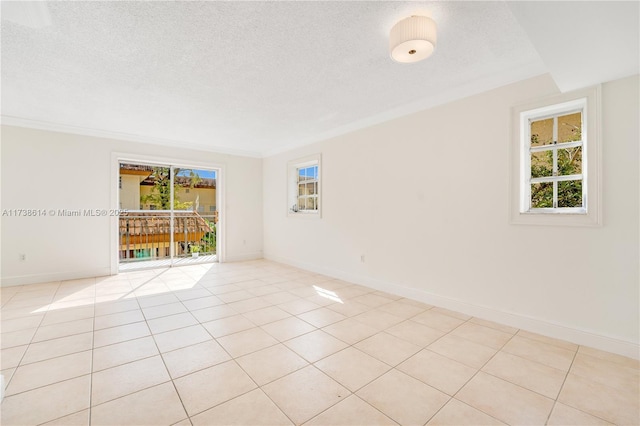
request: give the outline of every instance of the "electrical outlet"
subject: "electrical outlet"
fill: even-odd
[[[365,261],[365,255],[361,255],[360,258],[361,263],[364,263]]]
[[[19,260],[22,261],[26,261],[26,254],[21,254],[23,253],[19,254]]]

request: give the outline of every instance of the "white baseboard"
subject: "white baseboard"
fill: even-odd
[[[0,278],[0,287],[8,287],[29,284],[33,284],[56,281],[95,277],[100,276],[107,276],[112,275],[110,267],[87,270],[75,271],[69,271],[54,273],[50,273],[34,274],[18,276],[4,277]],[[256,252],[243,253],[232,255],[227,255],[225,262],[232,262],[262,259],[263,255],[261,251]]]
[[[48,282],[86,278],[111,275],[111,269],[108,267],[88,270],[74,271],[70,271],[54,273],[33,274],[20,276],[6,277],[2,277],[0,280],[0,287],[5,287]]]
[[[263,253],[260,251],[257,252],[253,252],[236,254],[232,255],[227,254],[224,260],[226,262],[233,262],[253,260],[263,259]]]
[[[640,360],[640,344],[611,337],[533,317],[470,303],[461,300],[445,297],[422,290],[398,285],[368,277],[316,265],[265,253],[263,258],[357,284],[362,285],[422,302],[524,330],[586,346]]]

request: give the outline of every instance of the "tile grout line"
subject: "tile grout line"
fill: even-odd
[[[158,386],[166,384],[172,381],[171,380],[171,379],[165,381],[151,385],[145,387],[138,390],[121,395],[114,398],[109,399],[99,403],[92,407],[89,408],[92,409],[96,407],[99,407],[106,404],[138,393]]]
[[[405,319],[399,323],[398,323],[378,331],[373,335],[361,339],[351,344],[334,336],[329,333],[325,332],[326,333],[348,345],[348,346],[333,353],[321,358],[310,364],[328,377],[333,380],[341,386],[349,391],[350,395],[345,398],[340,400],[321,411],[305,422],[305,423],[310,421],[331,409],[332,408],[352,396],[357,398],[395,423],[398,424],[393,418],[357,395],[357,392],[392,371],[395,370],[403,374],[407,374],[395,368],[397,366],[393,366],[359,349],[355,345],[376,335],[384,332],[388,329],[396,325],[407,321],[423,312],[429,311],[432,307]],[[389,369],[358,388],[357,390],[353,391],[315,365],[316,363],[351,348],[360,352],[390,367]],[[373,307],[366,305],[369,309],[362,313],[369,312],[387,304],[393,303],[395,300],[394,301]],[[346,318],[345,320],[353,317],[362,314],[360,313]],[[324,326],[326,327],[344,320],[343,320]],[[322,330],[319,327],[318,330]]]
[[[565,374],[564,380],[563,380],[562,384],[559,389],[556,397],[554,400],[551,411],[549,413],[545,422],[545,425],[547,425],[554,410],[556,406],[559,401],[558,400],[567,380],[579,351],[580,346],[579,344],[577,349],[576,349],[570,365]],[[601,420],[608,422],[608,420],[603,419],[600,417],[590,413],[585,412],[578,408],[574,407],[570,405],[566,405],[583,413],[587,414],[591,416],[599,418]]]
[[[39,423],[36,425],[41,426],[45,425],[48,423],[61,419],[65,417],[74,415],[83,412],[81,411],[89,410],[85,408],[59,417],[52,419],[44,421],[46,422]]]
[[[93,277],[93,284],[90,285],[93,287],[94,298],[93,309],[94,313],[93,317],[91,334],[92,333],[91,355],[91,359],[89,367],[89,373],[88,373],[90,381],[89,392],[89,426],[91,422],[91,400],[92,396],[93,360],[93,337],[95,318],[95,277]],[[55,384],[76,379],[85,375],[73,377],[53,383],[39,387],[41,388]],[[84,351],[75,352],[57,357],[49,358],[50,359],[60,358],[60,357],[69,355],[77,353],[86,352]],[[62,285],[62,280],[54,295],[53,299],[55,302],[55,297],[59,290]],[[84,409],[73,413],[69,413],[64,415],[60,417],[61,418],[71,415],[84,410]],[[78,333],[73,335],[58,337],[59,338],[63,338],[81,334],[85,333]],[[48,419],[45,423],[52,421],[57,419]],[[53,340],[57,338],[40,341],[42,342]],[[46,313],[41,321],[42,323],[46,317]],[[47,311],[47,315],[50,311],[50,305]],[[39,361],[40,362],[47,361],[48,359]],[[30,342],[27,352],[31,345]],[[25,353],[26,356],[26,350]]]
[[[324,357],[319,359],[312,363],[311,363],[305,359],[309,366],[312,366],[322,373],[330,377],[327,373],[318,368],[315,364],[326,358],[341,352],[348,348],[352,348],[362,352],[367,353],[354,346],[357,344],[372,337],[384,332],[390,328],[396,325],[411,321],[411,319],[423,312],[427,311],[434,308],[434,306],[429,307],[431,308],[426,309],[421,312],[414,315],[408,318],[404,318],[400,323],[376,331],[372,336],[368,336],[353,343],[345,342],[341,339],[337,338],[324,330],[324,328],[331,326],[333,324],[349,319],[353,318],[361,313],[355,315],[347,316],[343,319],[334,323],[328,324],[321,328],[315,326],[311,324],[314,328],[314,330],[309,331],[286,340],[281,341],[277,339],[277,343],[257,350],[237,357],[231,357],[231,360],[235,361],[235,365],[239,367],[253,382],[257,387],[259,389],[266,394],[262,389],[263,386],[259,386],[255,381],[242,367],[237,361],[240,357],[254,353],[274,346],[280,344],[285,346],[288,350],[293,350],[287,346],[286,346],[286,342],[302,336],[319,330],[323,331],[332,337],[338,340],[342,341],[348,346]],[[513,340],[514,337],[517,336],[542,344],[549,344],[552,346],[564,349],[563,347],[554,345],[546,342],[535,340],[537,339],[529,339],[523,336],[519,336],[520,329],[513,333],[508,340],[481,366],[477,369],[473,375],[459,388],[453,396],[450,396],[448,400],[430,419],[433,419],[442,408],[447,405],[450,400],[455,398],[455,397],[473,378],[477,376],[480,371],[500,353],[503,353],[503,350],[506,345]],[[506,382],[542,396],[546,398],[553,399],[553,404],[551,410],[547,416],[546,422],[548,422],[553,411],[558,401],[559,396],[563,389],[576,359],[579,351],[579,347],[575,351],[573,355],[571,363],[565,374],[564,379],[561,386],[559,391],[555,398],[549,398],[548,396],[540,394],[537,392],[530,389],[494,375],[493,374],[484,372],[486,374],[490,375]],[[93,368],[95,344],[95,333],[97,330],[95,329],[96,319],[96,306],[95,285],[95,281],[93,285],[94,287],[93,315],[92,322],[92,349],[90,374],[91,378],[91,384],[90,388],[92,389],[93,381],[92,383],[93,375]],[[139,297],[134,294],[138,308],[142,314],[145,318],[144,322],[145,322],[150,334],[149,336],[137,337],[125,341],[131,341],[140,339],[148,337],[152,337],[159,355],[160,355],[164,366],[168,374],[168,369],[166,364],[164,360],[163,354],[160,352],[154,337],[156,335],[150,331],[152,330],[149,325],[149,319],[146,319],[146,316],[142,310]],[[205,297],[210,297],[208,296],[201,296],[197,298],[183,300],[177,297],[176,293],[182,290],[173,290],[170,286],[169,288],[170,291],[186,309],[185,313],[189,313],[191,317],[194,317],[198,325],[202,325],[203,324],[199,319],[194,316],[192,311],[186,307],[185,302],[192,300],[196,300]],[[50,305],[46,311],[39,323],[34,334],[31,339],[31,340],[27,345],[27,347],[20,360],[16,369],[20,367],[23,360],[26,354],[31,347],[32,344],[34,344],[33,340],[49,312]],[[434,341],[426,345],[427,346],[417,345],[421,348],[419,352],[426,349],[429,349],[429,346],[438,341],[446,336],[450,335],[458,328],[468,323],[472,322],[474,317],[470,317],[462,323],[447,332]],[[266,302],[270,304],[266,307],[250,310],[241,314],[237,313],[248,320],[248,321],[257,327],[253,327],[262,329],[263,325],[264,326],[280,320],[271,321],[261,325],[258,325],[245,316],[246,313],[253,312],[257,310],[266,308],[270,307],[274,307],[278,308],[278,305],[272,304],[274,303]],[[352,395],[358,397],[355,392],[353,392],[349,389],[344,386],[338,381],[336,380],[336,382],[349,391],[350,395],[326,408],[322,411],[314,415],[310,420],[314,418],[328,410],[341,402]],[[305,322],[306,323],[307,321],[299,317],[299,315],[309,312],[311,312],[325,308],[332,309],[327,306],[331,306],[332,304],[328,305],[321,305],[313,309],[301,313],[295,314],[288,312],[289,317],[294,317]],[[393,303],[395,301],[402,300],[400,299],[394,299],[391,301],[381,305],[371,306],[367,305],[367,312],[379,309],[387,304]],[[396,367],[406,360],[402,361],[395,366],[390,365],[390,370],[388,370],[381,375],[373,379],[369,382],[358,389],[361,389],[366,386],[370,383],[376,380],[383,375],[393,370],[397,370]],[[534,360],[530,360],[527,358],[520,357],[519,355],[504,352],[515,357],[552,368],[552,367]],[[213,407],[208,408],[206,411],[219,405],[223,404],[243,395],[245,395],[249,392],[251,392],[256,389],[252,389],[252,390],[246,392],[219,404]],[[53,300],[50,304],[51,305],[55,299],[56,296],[61,289],[62,282],[58,282],[54,295]],[[52,340],[83,334],[84,333],[77,333],[70,335],[66,336],[56,337],[52,339],[48,339],[41,342],[46,342]],[[105,401],[104,403],[112,401],[150,388],[149,386],[147,388],[130,393],[119,397],[109,401]],[[266,385],[287,376],[295,373],[301,369],[297,369],[277,379],[275,379],[271,382],[264,384]],[[281,290],[292,294],[296,296],[298,300],[308,300],[308,298],[302,297],[287,290]],[[167,352],[168,353],[196,345],[203,342],[200,342],[185,346],[187,347],[172,349],[174,350]],[[200,285],[200,287],[204,289],[215,297],[219,297],[211,292],[210,289],[204,286]],[[179,393],[178,394],[180,399],[184,410],[187,415],[187,419],[191,421],[189,414],[187,413]],[[91,422],[91,411],[92,395],[90,394],[89,418]],[[476,324],[476,325],[493,329],[494,330],[503,331],[486,325],[480,324]],[[381,362],[388,366],[389,364],[384,361],[380,360],[374,356],[368,354],[366,355],[371,356],[376,360]],[[409,374],[409,376],[433,388],[434,387],[416,378]],[[191,278],[195,280],[196,284],[198,283],[200,278],[196,277],[195,278],[188,274],[187,275]],[[211,335],[209,331],[205,329],[209,335],[213,338],[213,341],[217,342],[217,339]],[[473,343],[477,343],[477,342],[461,337],[459,338]],[[75,379],[73,378],[62,380],[55,383],[59,383]],[[166,317],[176,314],[172,314],[159,317],[153,319],[167,318]],[[105,347],[117,344],[123,342],[116,342],[102,347]],[[266,295],[259,296],[254,294],[254,297],[261,299]],[[274,283],[259,287],[273,286],[276,283]],[[223,350],[230,356],[226,349],[221,345],[220,345]],[[443,356],[446,358],[456,362],[460,362],[447,357],[449,356]],[[169,373],[169,380],[173,382],[174,380]],[[388,417],[388,416],[376,408],[372,406],[375,409],[384,415]],[[50,358],[53,359],[68,355],[66,354],[61,356]],[[242,331],[231,333],[228,335],[233,335]],[[228,306],[228,303],[224,303],[220,305]],[[484,414],[489,415],[481,410],[478,410]],[[275,404],[271,398],[267,395],[271,401],[271,402]],[[253,294],[250,290],[242,289],[249,292]],[[368,405],[371,406],[367,401],[363,401]],[[174,382],[174,388],[177,393],[177,389],[175,386]],[[245,279],[244,281],[249,281],[252,279]],[[466,405],[470,405],[461,401],[459,401]],[[287,418],[290,418],[281,410]],[[168,330],[164,332],[175,331],[173,330]],[[127,362],[129,363],[134,362],[139,360]],[[152,278],[146,282],[148,282],[154,279]],[[233,281],[236,283],[243,281]],[[445,313],[440,313],[443,315],[448,315]],[[151,386],[152,387],[160,385],[159,384]],[[457,318],[457,317],[450,315],[453,318]],[[369,325],[366,323],[362,322],[362,324]],[[578,411],[583,412],[582,410],[577,409]],[[15,294],[10,297],[14,298]],[[157,306],[161,306],[164,304],[156,305]],[[66,322],[58,323],[59,324],[63,324]],[[78,353],[79,352],[74,352],[71,354]],[[66,414],[64,417],[71,414]],[[422,324],[420,323],[416,322],[416,324]],[[493,346],[489,348],[494,349]],[[331,377],[332,381],[336,379],[334,379]],[[490,416],[494,419],[496,417]],[[271,294],[270,292],[265,295]],[[371,292],[365,294],[371,294]],[[203,310],[208,308],[202,308]],[[118,327],[117,325],[112,327]],[[408,341],[404,339],[400,340]],[[211,367],[205,367],[206,369]],[[260,279],[258,278],[252,278],[255,279]],[[414,356],[415,354],[408,357]],[[301,355],[295,353],[299,356]],[[300,357],[303,359],[305,357]],[[195,373],[192,372],[188,374]],[[219,363],[214,365],[221,364]],[[143,284],[137,288],[142,286]],[[398,338],[400,337],[394,336]],[[145,359],[150,357],[146,357]],[[476,409],[478,408],[472,407]],[[81,411],[77,411],[77,413]]]
[[[559,346],[518,335],[519,330],[511,336],[512,337],[499,349],[497,351],[483,366],[479,368],[475,374],[460,388],[456,394],[477,375],[477,373],[481,371],[486,374],[504,381],[513,385],[534,393],[543,397],[549,399],[553,400],[553,404],[551,409],[547,417],[545,424],[547,423],[552,413],[555,406],[560,393],[576,357],[579,349],[576,349],[573,356],[572,361],[565,374],[565,378],[558,392],[558,395],[554,398],[549,397],[531,389],[525,387],[519,384],[511,382],[511,381],[501,377],[496,376],[493,374],[483,371],[482,370],[497,354],[502,352],[505,346],[515,337],[524,338],[532,341],[536,343],[543,344],[566,350],[566,348],[559,347]],[[508,354],[527,361],[533,362],[540,365],[562,371],[562,370],[556,368],[540,362],[524,358],[516,354],[512,354],[508,352],[504,352]],[[488,413],[484,413],[488,415]]]
[[[161,351],[146,318],[139,301],[138,296],[134,294],[135,295],[135,299],[139,307],[140,311],[145,319],[145,323],[150,334],[150,336],[159,354],[153,356],[159,356],[162,362],[168,377],[179,400],[184,412],[191,423],[189,412],[187,410],[182,397],[179,392],[172,376],[167,366]],[[164,383],[161,383],[153,386],[157,386]]]
[[[559,397],[565,384],[572,367],[578,352],[579,348],[580,347],[578,347],[573,355],[571,363],[565,374],[565,376],[562,383],[555,398],[551,409],[544,424],[546,425],[549,421],[555,407],[558,401],[557,400]]]
[[[218,341],[210,332],[207,328],[203,326],[199,319],[195,317],[191,311],[190,311],[186,305],[185,308],[198,322],[198,324],[204,328],[206,332],[210,335],[214,342],[216,342],[229,357],[229,361],[225,361],[214,365],[220,365],[226,362],[233,361],[236,366],[256,385],[256,388],[250,390],[234,397],[228,400],[215,405],[195,414],[191,415],[189,413],[186,409],[176,386],[173,377],[172,382],[176,391],[180,399],[186,414],[187,414],[189,421],[193,424],[191,417],[198,415],[214,408],[222,404],[226,403],[244,395],[248,394],[248,393],[258,389],[280,410],[280,412],[292,422],[292,424],[296,424],[290,418],[272,399],[262,388],[240,364],[237,360],[239,357],[235,357],[231,355],[225,347],[221,344]],[[180,377],[183,377],[212,367],[214,366],[211,366],[195,371]],[[258,350],[262,350],[274,346],[278,345],[283,343],[279,341],[275,344]],[[222,301],[224,305],[228,307],[229,303],[219,298],[218,299]],[[261,328],[259,326],[249,319],[245,317],[251,323],[258,328]],[[215,297],[218,295],[212,294],[208,289],[206,290]],[[244,356],[258,351],[256,351],[245,354],[241,356]],[[239,331],[235,333],[231,333],[228,335],[236,334],[242,331]],[[259,297],[258,295],[253,297]],[[239,313],[237,314],[241,315],[245,316]],[[274,306],[273,304],[269,306]],[[252,312],[251,310],[247,312]]]
[[[19,287],[15,289],[17,290],[16,291],[9,295],[8,299],[1,302],[0,303],[0,309],[2,308],[16,296],[16,295],[21,292],[19,290],[21,286],[16,286],[14,287]],[[1,292],[0,290],[0,300],[3,299]],[[2,288],[1,286],[0,289]],[[5,287],[8,288],[10,287]]]
[[[508,341],[503,344],[483,365],[476,369],[476,372],[462,385],[459,388],[453,395],[451,395],[449,400],[441,407],[429,418],[425,424],[435,417],[453,398],[463,403],[465,401],[460,401],[455,398],[458,393],[470,383],[487,364],[514,338],[517,332],[510,337]],[[436,342],[444,337],[448,335],[455,330],[465,324],[469,322],[473,317],[471,317],[451,330],[443,336],[438,339],[425,347],[426,350],[431,344]],[[476,407],[470,406],[473,408],[492,418],[493,418],[503,423],[502,420],[498,419],[492,415]],[[450,358],[447,356],[444,357],[453,361],[460,362]],[[460,364],[467,365],[462,363]],[[470,405],[465,403],[466,405]]]
[[[56,381],[56,382],[46,384],[42,385],[32,388],[10,395],[5,396],[5,400],[8,398],[24,394],[33,391],[40,389],[46,388],[46,387],[66,382],[83,377],[88,376],[91,374],[89,373],[85,374],[82,374],[78,376],[75,376]]]
[[[231,358],[242,371],[255,383],[258,389],[269,398],[274,405],[294,424],[296,424],[292,420],[268,394],[263,390],[261,385],[258,385],[255,381],[241,365],[237,362],[237,358],[249,355],[260,351],[266,349],[276,346],[280,344],[284,346],[289,350],[292,350],[286,346],[285,343],[286,342],[310,333],[317,331],[322,329],[316,327],[312,324],[309,324],[316,329],[310,331],[283,341],[276,339],[278,341],[276,344],[268,346],[264,348],[259,349],[237,357],[232,357],[230,353],[228,353],[224,347],[220,345]],[[311,366],[317,369],[321,373],[326,375],[326,373],[321,370],[316,366],[312,363],[302,357],[300,358],[304,359],[306,363],[307,361],[307,366],[297,369],[288,373],[265,384],[267,385],[290,375],[291,375],[304,368]],[[292,314],[287,312],[289,315],[289,317],[294,317],[305,322],[305,321],[298,317],[299,314]],[[343,385],[336,381],[339,385],[346,389],[350,393],[349,397],[350,396],[355,394]],[[309,311],[302,312],[301,314],[305,313],[314,310],[323,308],[325,306],[319,306]],[[343,342],[349,345],[335,353],[337,353],[352,346],[347,342]],[[322,411],[323,412],[337,404],[343,400],[339,400],[334,404]],[[237,332],[228,334],[229,335],[221,336],[224,337],[239,333],[247,330],[242,330]],[[217,406],[230,401],[228,400],[208,409],[203,411],[207,411]],[[247,318],[251,322],[257,327],[253,327],[263,329],[259,325]],[[252,390],[237,396],[231,399],[232,400],[254,390]],[[317,362],[334,354],[330,354],[314,362]],[[240,314],[244,317],[244,313],[253,312],[262,308],[257,309]],[[306,299],[296,295],[295,296],[299,299],[303,300]],[[277,305],[270,304],[271,307],[277,307]],[[331,380],[336,380],[329,376],[327,375]],[[212,336],[213,339],[217,341],[217,339]],[[290,292],[287,290],[281,290],[283,291]],[[228,303],[224,302],[225,305],[228,305]],[[375,307],[371,307],[371,309],[375,309]],[[280,321],[277,320],[270,323]],[[254,297],[260,297],[259,295]],[[297,356],[301,356],[298,353]],[[200,414],[199,412],[195,415]],[[206,368],[203,369],[198,371],[206,369]],[[319,415],[320,413],[316,414]],[[235,302],[230,302],[233,303]],[[331,336],[334,337],[336,336]],[[209,368],[211,367],[206,367]],[[312,419],[307,419],[310,420]]]
[[[92,327],[91,332],[91,361],[89,365],[89,407],[70,413],[65,414],[59,417],[53,419],[49,419],[44,422],[40,423],[41,425],[59,419],[79,413],[85,410],[89,410],[88,416],[89,420],[89,426],[91,425],[91,403],[93,383],[93,337],[94,327]],[[78,376],[47,385],[41,387],[44,387],[59,383],[76,379],[84,376]],[[95,300],[94,302],[93,309],[94,313],[93,318],[93,324],[95,327]],[[77,353],[84,352],[86,351],[78,351],[66,355],[71,355]],[[95,297],[95,281],[93,285],[94,289],[94,299]],[[58,356],[50,359],[61,358]],[[69,337],[70,336],[64,336],[60,338]],[[43,315],[42,321],[44,321],[44,317]],[[65,324],[63,322],[58,324]],[[83,334],[82,332],[77,334]],[[60,356],[66,356],[65,354]],[[56,340],[54,339],[48,339],[51,340]]]
[[[435,413],[426,420],[425,425],[432,419],[446,406],[447,406],[452,399],[455,399],[455,395],[468,383],[475,377],[480,370],[480,368],[476,370],[476,371],[452,396],[432,386],[435,389],[443,393],[449,397],[446,403],[441,406]],[[426,350],[431,344],[435,343],[449,334],[458,328],[470,321],[471,317],[449,331],[442,336],[425,346],[422,350]],[[452,361],[459,362],[459,361],[454,360],[447,356],[440,355]],[[418,380],[423,383],[422,381],[414,377],[417,381]],[[437,352],[433,352],[439,355]],[[459,363],[465,365],[467,364]]]
[[[76,335],[90,333],[88,332],[79,333],[66,336],[63,336],[51,339],[47,339],[42,341],[34,342],[33,341],[37,332],[40,328],[42,323],[46,317],[47,314],[49,313],[50,305],[55,302],[55,298],[61,286],[64,281],[57,281],[58,284],[45,313],[44,314],[31,339],[30,343],[26,344],[27,348],[23,354],[18,364],[15,368],[14,374],[13,374],[6,386],[7,388],[13,377],[18,368],[23,366],[22,362],[32,344],[35,344],[72,336]],[[80,375],[44,385],[22,391],[15,394],[6,396],[7,397],[18,395],[31,391],[67,381],[69,381],[83,376],[85,375]],[[45,359],[38,361],[32,363],[24,364],[25,366],[47,361],[51,359],[59,358],[64,356],[71,355],[88,351],[84,350],[54,357]],[[90,286],[95,286],[95,277],[93,277],[94,283]],[[92,351],[92,358],[93,356],[93,349],[89,349]],[[89,374],[92,374],[90,369]],[[66,323],[64,322],[60,323],[57,324]]]
[[[263,385],[259,385],[255,380],[242,366],[237,360],[237,359],[232,357],[232,361],[244,372],[257,387],[258,388],[253,389],[235,397],[229,400],[217,405],[204,411],[207,411],[220,405],[226,403],[257,389],[264,394],[279,411],[294,425],[296,424],[290,417],[271,397],[267,392],[262,389],[263,386],[267,385],[296,372],[307,367],[303,367],[287,374],[279,378],[267,383]]]
[[[51,303],[54,299],[58,291],[62,281],[57,281],[56,289],[54,293],[51,298],[51,300],[48,305],[47,310],[42,317],[38,325],[35,329],[34,333],[30,340],[26,345],[27,347],[21,357],[14,371],[9,379],[5,384],[5,388],[3,391],[4,398],[8,398],[12,395],[6,395],[6,391],[9,387],[18,370],[22,366],[22,362],[32,344],[34,339],[44,320],[49,310]],[[16,395],[24,392],[21,392],[13,395]],[[9,349],[8,347],[4,349]]]

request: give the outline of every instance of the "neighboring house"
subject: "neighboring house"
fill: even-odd
[[[160,207],[148,202],[142,203],[142,197],[152,194],[156,180],[153,175],[154,167],[145,165],[133,164],[120,164],[120,208],[127,210],[156,210]],[[186,176],[176,176],[178,193],[176,198],[182,203],[191,203],[189,210],[196,211],[203,215],[213,215],[216,210],[216,179],[206,178],[199,178],[197,182],[192,184],[191,178]]]

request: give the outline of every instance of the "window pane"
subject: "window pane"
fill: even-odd
[[[531,178],[553,176],[553,150],[531,153]]]
[[[288,175],[288,195],[289,203],[288,210],[290,215],[296,212],[307,213],[314,213],[318,211],[318,191],[320,185],[318,181],[319,175],[319,155],[317,159],[305,158],[295,164],[289,166],[287,171]]]
[[[581,179],[576,181],[566,181],[558,182],[558,207],[582,207],[582,183]]]
[[[531,184],[531,208],[553,208],[553,183],[549,182],[542,183]]]
[[[315,193],[315,184],[314,182],[310,182],[306,184],[306,194],[309,195],[314,195]]]
[[[574,147],[576,148],[558,149],[558,169],[559,175],[563,175],[582,174],[582,147]]]
[[[158,210],[171,210],[171,202],[170,195],[171,191],[170,176],[170,167],[153,167],[146,171],[150,174],[143,180],[139,183],[140,199],[140,203],[143,209]]]
[[[549,145],[553,143],[553,118],[543,120],[535,121],[531,122],[531,146],[536,146]]]
[[[174,180],[174,201],[176,210],[192,210],[201,212],[206,206],[215,204],[216,178],[217,176],[215,171],[202,169],[180,168],[174,168],[175,173]]]
[[[582,114],[579,112],[575,113],[558,117],[558,142],[568,142],[577,141],[581,140],[582,127],[581,118]]]

